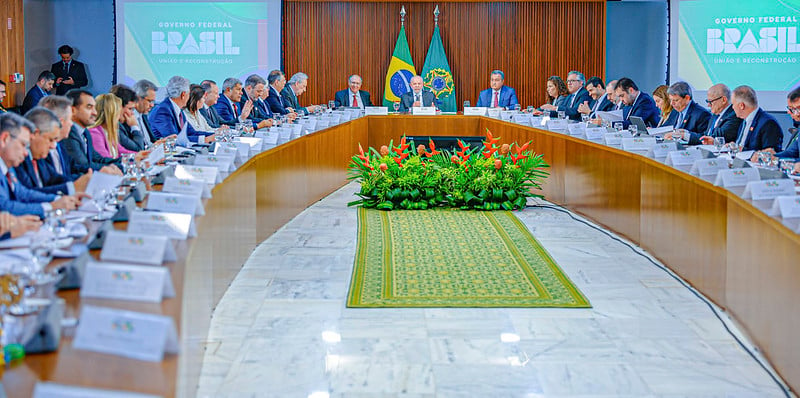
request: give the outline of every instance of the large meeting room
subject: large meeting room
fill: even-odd
[[[0,398],[276,397],[280,398],[793,398],[800,387],[800,172],[800,0],[4,0],[0,8],[0,230]]]

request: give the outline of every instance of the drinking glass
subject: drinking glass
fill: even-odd
[[[628,128],[629,131],[632,136],[637,136],[638,134],[638,127],[635,125],[631,124]]]
[[[103,214],[105,210],[106,204],[106,199],[109,193],[107,189],[102,189],[102,190],[95,192],[92,197],[92,201],[99,213],[92,218],[96,221],[101,221],[105,220]]]
[[[715,137],[714,140],[714,146],[716,150],[717,153],[721,153],[721,151],[725,144],[725,138],[723,137]]]
[[[740,151],[740,146],[734,142],[729,143],[729,150],[731,161],[731,166],[733,161],[735,159],[737,155]]]
[[[529,113],[533,113],[534,109],[534,106],[530,105],[528,106],[527,107],[527,112]]]
[[[34,274],[38,274],[42,273],[44,269],[52,260],[55,243],[55,239],[51,232],[43,229],[32,236],[30,250],[31,250],[32,258],[31,262],[33,266],[32,271]]]
[[[463,107],[466,108],[471,107],[471,104],[469,100],[465,100],[463,103]]]
[[[393,106],[395,113],[399,113],[400,106],[400,102],[399,101],[395,101],[393,104]]]
[[[588,114],[581,114],[581,120],[583,123],[587,123],[588,122],[590,118]]]
[[[564,119],[566,118],[566,114],[565,111],[557,111],[558,119]]]
[[[514,105],[514,109],[516,112],[520,112],[521,110],[521,106],[520,104],[516,104]]]
[[[795,163],[790,160],[786,159],[780,159],[780,170],[784,172],[787,176],[791,175],[794,168],[794,164]]]
[[[623,123],[621,122],[615,122],[613,123],[613,127],[617,132],[621,132],[623,129]]]
[[[332,109],[331,110],[335,108],[335,101],[333,100],[329,100],[328,105],[328,109]]]
[[[762,151],[758,153],[758,163],[760,167],[765,167],[770,164],[769,163],[771,154],[767,152]]]

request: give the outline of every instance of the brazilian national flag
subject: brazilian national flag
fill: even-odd
[[[384,106],[391,107],[393,103],[399,101],[403,93],[411,90],[409,84],[412,77],[416,74],[416,70],[413,64],[404,28],[402,25],[386,76],[383,104]]]
[[[421,75],[424,81],[424,86],[434,93],[437,99],[439,109],[444,112],[456,112],[456,96],[452,74],[445,53],[438,25],[435,28],[424,64]]]

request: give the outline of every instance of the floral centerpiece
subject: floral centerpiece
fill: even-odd
[[[541,182],[549,173],[542,169],[549,167],[540,154],[536,154],[528,149],[530,142],[523,144],[499,144],[500,138],[494,138],[488,129],[482,147],[471,148],[461,140],[456,141],[460,150],[437,150],[432,140],[427,146],[421,144],[414,148],[403,137],[396,146],[391,142],[377,150],[371,147],[366,153],[359,144],[359,153],[353,156],[348,169],[348,178],[360,181],[361,189],[356,195],[362,198],[348,204],[384,210],[403,209],[426,209],[439,206],[485,210],[511,210],[525,208],[528,197],[543,197],[531,191],[541,188]]]

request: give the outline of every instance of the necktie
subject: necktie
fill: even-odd
[[[14,176],[12,175],[10,170],[6,173],[6,177],[9,188],[9,192],[12,194],[12,198],[14,196],[15,188],[15,184],[16,180]]]
[[[69,73],[69,67],[70,63],[68,62],[64,62],[64,64],[63,68],[65,73]]]
[[[420,105],[422,105],[422,102],[420,96],[421,98],[421,94],[417,93],[416,95],[415,93],[415,102],[420,102]]]
[[[569,106],[570,108],[573,107],[575,100],[577,97],[577,95],[575,94],[571,94],[570,104]]]
[[[710,136],[712,136],[714,127],[717,127],[721,115],[711,115],[714,119],[712,123],[709,123],[709,126],[705,134],[705,135]]]
[[[179,122],[179,126],[181,130],[183,129],[186,121],[185,122],[185,117],[182,111],[180,112],[179,113],[179,119],[178,117]]]
[[[234,116],[237,117],[239,116],[238,108],[236,102],[232,103],[234,111]]]
[[[34,175],[36,182],[38,188],[39,186],[39,188],[43,187],[43,183],[41,177],[38,166],[38,163],[36,159],[32,159],[32,162],[34,171]]]
[[[53,164],[53,166],[58,174],[63,175],[64,175],[64,173],[61,162],[61,158],[57,148],[50,151],[50,154],[52,158]]]
[[[494,92],[493,108],[494,107],[499,107],[499,92]]]
[[[354,94],[353,97],[352,106],[355,107],[359,107],[358,101],[357,99],[357,95]]]
[[[88,144],[89,140],[89,133],[88,129],[84,129],[83,134],[83,139],[84,149],[86,152],[87,156],[87,160],[91,165],[91,149],[90,149]]]

